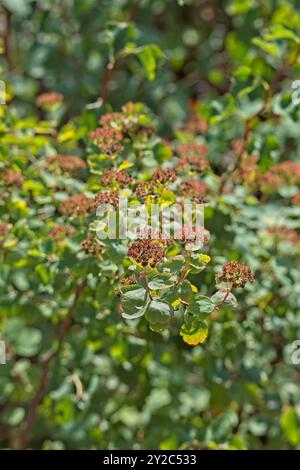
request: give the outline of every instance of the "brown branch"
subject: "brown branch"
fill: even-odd
[[[218,309],[224,305],[228,297],[232,290],[232,286],[228,286],[225,293],[224,297],[219,303],[215,305],[215,308]]]
[[[292,66],[296,64],[299,58],[300,52],[300,44],[296,51],[295,56],[290,62],[286,63],[281,66],[273,77],[265,93],[262,108],[259,110],[252,116],[245,121],[244,134],[242,138],[242,144],[241,149],[239,153],[236,158],[235,166],[230,171],[226,171],[222,177],[221,182],[218,193],[221,196],[227,183],[231,176],[239,167],[241,159],[244,153],[245,152],[251,136],[252,127],[251,124],[255,119],[261,118],[268,109],[270,101],[273,95],[277,90],[282,80],[286,77],[288,72]]]
[[[108,102],[109,96],[109,87],[118,63],[122,56],[118,56],[114,61],[108,63],[105,69],[103,81],[102,93],[101,96],[102,104],[106,104]],[[143,0],[137,0],[134,4],[127,21],[131,23],[134,19],[141,5],[142,1]]]
[[[9,71],[12,71],[13,67],[12,53],[11,42],[11,26],[12,14],[8,9],[4,7],[3,9],[4,13],[5,25],[5,31],[3,36],[4,48],[4,55],[6,60],[7,66]]]
[[[54,349],[50,351],[42,361],[42,371],[37,390],[30,404],[28,413],[20,435],[16,440],[14,447],[18,449],[27,449],[29,444],[32,432],[36,421],[38,408],[43,399],[49,383],[50,369],[53,360],[58,354],[61,349],[63,343],[71,325],[74,313],[78,304],[79,299],[85,287],[85,282],[77,283],[74,299],[64,320],[60,325],[56,338],[58,346]]]
[[[115,62],[109,62],[106,67],[104,74],[103,85],[102,96],[101,94],[102,103],[105,104],[107,103],[109,96],[109,86],[111,81],[116,67],[117,61],[113,61]]]
[[[141,5],[142,1],[143,0],[137,0],[134,5],[132,9],[128,18],[128,22],[129,22],[133,21]]]

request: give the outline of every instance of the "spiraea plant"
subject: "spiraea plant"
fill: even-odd
[[[300,337],[300,271],[300,188],[299,133],[300,111],[293,86],[300,74],[300,15],[297,1],[231,1],[215,2],[192,0],[184,2],[103,2],[79,0],[75,2],[24,2],[23,8],[15,8],[23,2],[5,2],[4,23],[7,28],[2,44],[0,79],[6,80],[6,103],[0,106],[0,341],[5,341],[6,364],[0,364],[0,446],[5,448],[80,449],[211,449],[300,448],[297,341]],[[194,211],[186,223],[183,216],[186,205]]]
[[[139,103],[127,103],[120,111],[103,115],[97,128],[88,135],[90,176],[87,181],[87,189],[93,190],[93,197],[88,198],[82,193],[64,201],[60,209],[63,214],[79,216],[84,212],[87,217],[102,204],[112,205],[114,209],[118,209],[118,197],[126,196],[128,203],[128,211],[135,211],[142,203],[146,214],[150,213],[154,204],[159,213],[163,213],[164,208],[175,209],[173,217],[185,203],[202,205],[203,212],[207,197],[214,197],[214,191],[209,195],[205,180],[213,175],[213,171],[209,168],[208,151],[202,132],[208,127],[193,127],[191,123],[201,118],[194,114],[180,131],[180,137],[173,142],[166,143],[157,135],[154,121],[146,107]],[[173,233],[163,234],[163,228],[159,223],[156,230],[146,224],[134,227],[133,233],[128,230],[124,241],[117,239],[101,241],[101,262],[110,265],[112,248],[119,257],[119,264],[113,276],[121,281],[121,286],[116,286],[116,293],[120,296],[121,312],[123,319],[146,321],[152,331],[159,332],[168,331],[180,334],[186,343],[194,345],[204,342],[208,333],[208,325],[215,311],[230,303],[235,305],[236,301],[231,291],[235,287],[245,287],[246,281],[254,281],[251,269],[247,267],[248,279],[243,270],[243,265],[236,264],[241,269],[240,280],[230,283],[230,294],[221,290],[211,296],[203,289],[192,283],[189,277],[199,275],[211,261],[208,253],[209,233],[204,226],[195,225],[192,213],[190,225],[174,223]],[[99,244],[96,219],[89,226],[95,245]],[[130,235],[134,235],[134,240],[130,241]]]

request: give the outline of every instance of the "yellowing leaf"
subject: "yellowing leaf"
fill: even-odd
[[[123,169],[131,168],[133,165],[133,163],[126,160],[122,162],[119,166],[119,170],[125,170]]]
[[[207,255],[203,254],[200,255],[200,260],[204,263],[209,263],[211,261],[211,257]]]
[[[70,126],[65,126],[60,133],[58,137],[58,142],[62,143],[73,139],[77,136],[76,135],[75,129]]]
[[[193,319],[193,320],[181,326],[180,334],[182,337],[184,342],[190,345],[195,345],[204,343],[208,335],[208,329],[207,325],[203,322],[196,319]]]
[[[11,238],[13,239],[8,239],[3,243],[3,247],[6,249],[11,249],[15,248],[15,247],[17,244],[18,240],[15,238]]]

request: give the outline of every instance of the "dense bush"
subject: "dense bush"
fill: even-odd
[[[166,1],[13,1],[2,0],[3,68],[0,76],[6,83],[6,105],[0,105],[0,294],[1,302],[0,339],[6,342],[7,362],[0,366],[0,440],[2,448],[83,449],[206,449],[300,448],[299,369],[294,341],[300,338],[300,272],[298,266],[300,251],[300,170],[298,136],[300,113],[292,81],[299,79],[300,33],[300,11],[295,1],[243,0],[212,2],[208,0]],[[127,197],[132,210],[139,204],[178,207],[187,199],[204,206],[205,228],[194,241],[193,232],[167,238],[152,233],[150,239],[98,239],[99,219],[95,213],[100,203],[118,208],[120,194]]]

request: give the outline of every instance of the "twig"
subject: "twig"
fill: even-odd
[[[113,61],[115,62],[109,62],[106,67],[104,74],[103,85],[102,96],[101,94],[102,103],[105,104],[107,103],[109,96],[109,86],[111,81],[117,64],[117,60]]]
[[[150,288],[149,287],[149,278],[147,268],[145,268],[144,271],[144,276],[145,280],[146,288],[147,293],[150,299],[150,300],[154,300],[153,299]]]
[[[228,297],[231,292],[232,288],[232,286],[228,286],[230,287],[227,287],[226,292],[223,299],[217,304],[215,306],[216,309],[218,309],[224,305]]]
[[[109,87],[115,71],[119,61],[121,59],[121,55],[114,60],[115,61],[110,61],[107,65],[105,69],[103,81],[102,94],[101,96],[102,104],[106,104],[108,100],[109,96]],[[131,23],[134,19],[141,5],[142,1],[143,0],[137,0],[134,4],[127,21]]]
[[[141,5],[142,1],[143,0],[137,0],[134,5],[132,9],[128,18],[128,22],[134,21],[133,20],[135,17]]]
[[[240,152],[237,156],[235,164],[232,170],[225,172],[221,179],[221,183],[218,192],[221,196],[226,185],[228,180],[231,176],[239,167],[241,159],[248,145],[251,134],[252,129],[251,124],[255,119],[262,117],[267,110],[269,105],[270,100],[281,82],[286,76],[290,68],[297,63],[300,53],[300,45],[299,45],[292,61],[289,62],[282,65],[274,76],[266,91],[263,102],[263,107],[259,110],[252,116],[245,121],[244,134],[242,138],[242,144]]]
[[[76,389],[76,396],[78,400],[81,400],[83,398],[84,392],[82,383],[78,374],[76,373],[72,374],[72,377],[71,377]]]
[[[4,53],[6,61],[8,68],[9,71],[12,71],[13,69],[12,51],[11,46],[11,26],[12,14],[8,9],[4,7],[3,12],[4,10],[5,24],[5,30],[3,38],[4,44]]]
[[[42,371],[37,390],[30,404],[28,414],[20,435],[16,441],[15,446],[18,449],[27,449],[30,441],[31,436],[36,420],[38,407],[41,403],[48,386],[49,381],[50,369],[53,360],[58,354],[61,348],[65,338],[71,325],[73,316],[75,311],[80,297],[85,287],[85,282],[82,282],[77,284],[77,285],[73,302],[64,320],[60,325],[56,338],[58,345],[56,349],[54,349],[48,353],[42,362]]]

